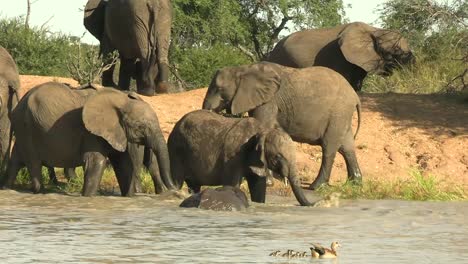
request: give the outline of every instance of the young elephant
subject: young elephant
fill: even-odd
[[[142,161],[133,149],[133,144],[140,144],[152,150],[157,158],[157,164],[162,178],[172,186],[169,158],[167,146],[159,126],[158,118],[150,106],[133,93],[127,94],[114,89],[91,87],[84,89],[71,89],[67,86],[59,83],[49,82],[38,86],[30,90],[20,101],[12,114],[12,127],[16,137],[11,159],[8,165],[8,175],[4,187],[8,188],[12,185],[20,168],[25,165],[30,172],[33,192],[39,192],[41,188],[40,178],[42,165],[57,167],[71,168],[84,165],[85,171],[84,184],[82,194],[86,196],[94,195],[98,188],[108,157],[113,167],[123,196],[129,196],[133,195],[135,180]]]
[[[360,119],[360,101],[356,93],[344,77],[329,68],[321,67],[313,67],[301,69],[296,69],[265,62],[251,65],[223,68],[216,73],[208,89],[203,105],[203,109],[219,111],[226,109],[233,114],[237,114],[249,111],[249,114],[267,126],[272,127],[278,125],[288,133],[294,141],[322,146],[322,163],[318,176],[309,188],[314,190],[321,185],[329,182],[330,175],[335,156],[337,151],[341,152],[346,162],[349,181],[360,183],[362,179],[354,148],[354,137],[352,131],[352,118],[354,111],[358,110],[358,127],[356,131],[356,136],[359,129]]]
[[[289,179],[294,194],[301,205],[310,205],[305,196],[300,186],[299,180],[296,176],[295,159],[295,147],[290,137],[280,129],[268,129],[253,118],[227,118],[212,112],[204,110],[199,110],[187,114],[176,124],[168,139],[168,145],[174,181],[180,188],[184,180],[192,190],[199,193],[201,185],[221,185],[238,187],[244,177],[247,179],[252,201],[265,203],[266,182],[265,171],[269,169],[277,173],[279,177]]]

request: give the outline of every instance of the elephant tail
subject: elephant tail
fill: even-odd
[[[354,135],[354,139],[356,139],[357,136],[360,128],[361,122],[361,104],[359,100],[357,104],[356,103],[356,108],[357,112],[358,122],[356,131]]]

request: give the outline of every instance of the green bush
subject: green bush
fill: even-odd
[[[236,49],[225,45],[216,45],[209,48],[203,48],[205,47],[181,49],[174,48],[171,55],[171,60],[175,65],[180,76],[188,85],[187,89],[191,89],[208,86],[215,71],[220,68],[227,66],[235,66],[250,63],[249,58]]]
[[[58,33],[50,33],[47,28],[41,27],[26,28],[24,24],[24,19],[20,17],[14,18],[0,19],[0,44],[9,51],[15,60],[19,68],[20,74],[61,76],[69,76],[66,65],[68,56],[72,48],[71,41],[73,37]]]

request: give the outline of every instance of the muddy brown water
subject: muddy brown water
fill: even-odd
[[[245,212],[219,212],[179,208],[180,199],[157,196],[140,196],[133,198],[125,198],[114,196],[104,196],[89,198],[58,194],[33,194],[10,191],[0,191],[0,263],[217,263],[468,263],[468,202],[350,201],[343,201],[340,208],[309,208],[296,206],[293,199],[267,196],[267,204],[255,204]],[[271,251],[292,249],[298,251],[308,251],[311,242],[319,242],[327,245],[335,239],[342,244],[338,260],[292,259],[268,256]]]

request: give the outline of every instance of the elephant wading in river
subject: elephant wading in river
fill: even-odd
[[[38,86],[30,90],[21,100],[12,113],[12,126],[16,139],[12,152],[12,156],[8,166],[7,179],[3,186],[8,188],[13,184],[19,169],[25,165],[31,175],[33,192],[38,193],[41,188],[41,165],[71,168],[84,165],[84,184],[82,192],[83,196],[90,196],[96,194],[108,157],[113,167],[123,196],[133,196],[135,180],[141,163],[140,155],[132,154],[131,144],[139,144],[151,149],[155,154],[162,179],[172,188],[172,179],[170,173],[170,165],[166,142],[161,132],[156,114],[151,107],[134,93],[124,93],[111,88],[98,88],[92,87],[76,90],[59,83],[50,82]]]
[[[122,89],[128,90],[130,86],[130,80],[132,76],[136,76],[138,93],[145,95],[154,95],[155,91],[159,93],[167,92],[169,85],[169,70],[168,53],[170,41],[172,18],[172,5],[170,0],[114,0],[110,1],[100,0],[89,0],[85,8],[84,19],[84,24],[87,30],[91,33],[100,41],[101,53],[105,56],[115,50],[119,51],[121,61],[118,86]],[[113,79],[113,73],[114,67],[112,67],[103,73],[102,82],[103,86],[115,86]]]
[[[238,187],[245,176],[247,180],[252,201],[264,203],[266,188],[266,172],[268,168],[277,173],[278,177],[288,179],[294,194],[301,205],[310,205],[301,189],[299,180],[296,174],[295,146],[289,135],[280,129],[266,128],[254,118],[228,118],[206,110],[199,110],[187,114],[180,120],[176,124],[168,139],[168,145],[174,181],[180,188],[184,180],[193,191],[199,192],[202,185],[221,185]]]
[[[394,68],[402,64],[406,64],[414,61],[414,57],[408,45],[408,41],[395,31],[376,28],[361,22],[355,22],[331,28],[305,30],[293,33],[279,41],[272,51],[267,56],[266,61],[277,63],[286,66],[297,68],[303,68],[313,66],[322,66],[330,68],[344,76],[356,91],[361,90],[362,84],[364,79],[368,73],[375,73],[385,75],[389,75]]]
[[[249,115],[255,118],[268,127],[280,126],[291,136],[294,141],[322,146],[322,162],[318,177],[311,185],[310,189],[315,189],[321,185],[329,182],[329,178],[337,150],[342,154],[346,162],[349,180],[360,183],[362,179],[354,148],[354,137],[352,131],[352,119],[354,111],[358,110],[358,133],[360,121],[360,101],[356,93],[345,79],[335,71],[324,67],[313,67],[302,69],[291,68],[272,63],[263,62],[256,64],[234,67],[227,67],[217,71],[209,87],[203,103],[203,109],[219,111],[226,109],[233,114],[237,114],[249,111]]]
[[[12,110],[14,109],[18,102],[19,98],[20,83],[18,69],[15,62],[7,50],[0,46],[0,175],[4,174],[4,167],[6,167],[8,161],[11,138],[10,127],[10,115]]]

